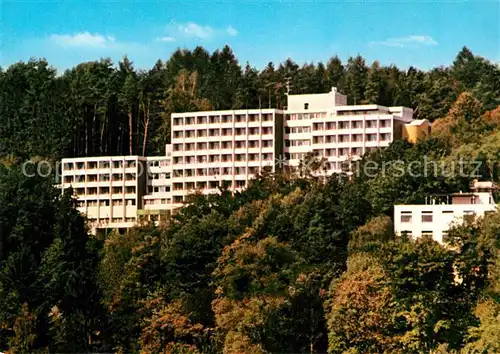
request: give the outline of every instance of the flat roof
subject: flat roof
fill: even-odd
[[[103,161],[107,161],[112,160],[116,161],[127,160],[135,160],[137,159],[146,160],[146,157],[137,155],[126,155],[122,156],[102,156],[82,157],[68,158],[64,158],[60,161],[65,162],[84,162]]]
[[[248,114],[263,113],[284,113],[284,111],[279,109],[273,108],[254,108],[250,109],[226,110],[222,110],[200,111],[184,112],[176,113],[172,113],[171,116],[174,117],[199,116],[200,115],[222,115],[226,114],[230,115],[235,114],[243,114],[250,113]]]

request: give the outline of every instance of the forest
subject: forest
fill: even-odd
[[[376,62],[368,67],[362,57],[351,58],[344,65],[336,56],[324,64],[298,66],[291,60],[259,71],[247,65],[243,70],[227,46],[211,55],[201,48],[178,51],[149,71],[136,70],[126,58],[115,68],[109,60],[81,64],[59,75],[43,60],[18,63],[1,72],[0,143],[0,351],[11,353],[257,353],[500,353],[500,211],[481,218],[472,218],[448,231],[446,247],[426,237],[415,239],[393,235],[393,204],[421,203],[427,194],[467,191],[474,178],[500,183],[500,67],[463,48],[451,66],[424,71],[381,66]],[[192,194],[184,207],[159,226],[143,223],[125,233],[112,232],[105,238],[89,235],[84,216],[77,212],[71,189],[61,194],[52,177],[26,177],[39,166],[31,164],[23,172],[23,162],[74,156],[162,153],[169,131],[169,114],[178,111],[251,107],[283,107],[285,77],[292,77],[292,93],[327,92],[331,85],[348,95],[351,104],[365,102],[413,107],[417,116],[434,122],[431,136],[414,144],[402,140],[364,155],[361,160],[346,167],[354,175],[340,174],[325,178],[310,170],[298,176],[282,171],[258,175],[245,191],[234,193],[224,189],[213,195]],[[391,161],[420,162],[419,169],[436,162],[449,165],[461,159],[482,164],[478,174],[459,175],[442,172],[421,177],[424,173],[400,174]],[[356,172],[372,161],[389,163],[384,173],[365,174]]]
[[[470,92],[481,104],[482,113],[500,105],[500,77],[498,65],[474,54],[464,46],[450,67],[439,67],[424,72],[413,67],[402,70],[393,65],[381,66],[377,61],[368,65],[362,56],[350,57],[345,64],[337,57],[330,58],[325,64],[321,62],[298,66],[291,58],[279,64],[270,63],[260,71],[247,64],[242,68],[230,47],[210,53],[199,46],[193,50],[178,50],[166,61],[159,60],[151,70],[137,70],[126,56],[116,66],[108,59],[80,64],[59,74],[43,59],[16,63],[0,72],[0,155],[12,154],[26,158],[40,156],[57,160],[64,157],[134,155],[164,155],[164,146],[170,139],[170,113],[196,110],[254,108],[283,108],[286,104],[286,83],[289,79],[292,94],[329,92],[334,85],[342,93],[347,95],[349,104],[374,104],[411,107],[415,110],[415,118],[425,118],[431,121],[444,117],[461,92]]]

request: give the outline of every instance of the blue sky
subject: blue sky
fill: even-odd
[[[64,69],[81,62],[110,56],[116,62],[126,53],[138,68],[150,68],[159,58],[167,59],[176,48],[193,48],[200,45],[211,51],[229,44],[242,64],[248,61],[252,65],[262,69],[268,61],[280,62],[289,57],[299,63],[325,61],[335,54],[343,60],[358,53],[364,56],[368,63],[378,59],[384,66],[393,63],[403,68],[413,65],[423,69],[450,64],[460,49],[466,45],[475,53],[496,62],[500,62],[500,1],[467,2],[457,1],[420,2],[412,1],[357,2],[335,1],[193,1],[189,2],[175,1],[67,1],[0,0],[1,27],[0,64],[4,67],[20,60],[27,60],[31,57],[46,57],[55,68]]]

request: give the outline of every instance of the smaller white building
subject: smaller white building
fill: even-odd
[[[396,235],[401,235],[405,233],[409,236],[416,238],[426,235],[432,236],[434,240],[440,243],[445,243],[447,232],[455,223],[459,224],[463,222],[465,217],[481,217],[488,213],[496,211],[496,205],[492,193],[496,188],[492,182],[475,182],[471,192],[463,193],[456,193],[449,195],[437,195],[426,197],[426,203],[421,205],[394,205],[394,226]]]

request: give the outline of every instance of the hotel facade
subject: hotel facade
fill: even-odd
[[[376,105],[347,105],[347,98],[333,88],[329,93],[318,94],[288,95],[287,107],[283,110],[273,109],[254,109],[176,113],[171,115],[171,144],[166,146],[165,156],[155,157],[126,156],[118,157],[94,157],[63,159],[62,164],[62,188],[72,187],[78,200],[78,209],[87,216],[93,231],[102,228],[129,228],[141,218],[156,221],[160,220],[169,212],[183,205],[188,195],[196,191],[206,194],[217,193],[219,186],[226,186],[234,192],[246,188],[251,178],[265,170],[275,172],[281,168],[298,169],[301,160],[308,152],[326,159],[326,173],[331,174],[341,171],[341,162],[359,157],[369,150],[388,146],[392,141],[403,138],[414,139],[420,132],[414,129],[412,109],[404,107],[387,107]]]

